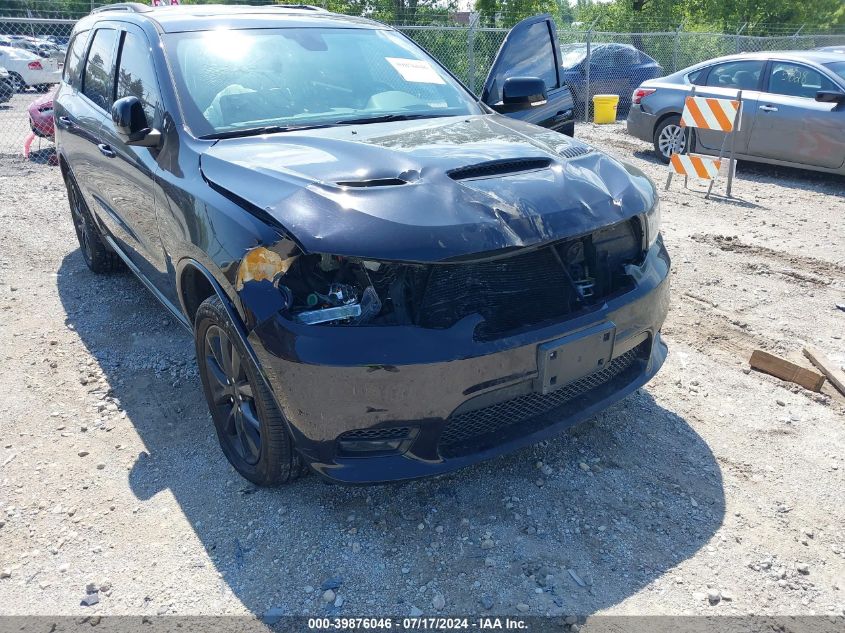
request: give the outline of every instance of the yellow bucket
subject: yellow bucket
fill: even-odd
[[[601,124],[613,123],[616,121],[617,109],[619,99],[618,95],[605,94],[593,95],[594,115],[594,123]]]

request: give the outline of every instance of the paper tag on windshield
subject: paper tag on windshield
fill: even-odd
[[[385,58],[406,81],[415,83],[446,84],[442,78],[428,62],[421,60],[389,57]]]

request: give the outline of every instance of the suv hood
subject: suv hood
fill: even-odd
[[[586,233],[648,211],[656,201],[655,188],[644,174],[580,142],[554,132],[496,115],[482,115],[337,127],[218,141],[200,156],[202,173],[212,186],[226,195],[272,216],[306,251],[381,260],[431,262],[460,259],[506,249],[535,245]]]

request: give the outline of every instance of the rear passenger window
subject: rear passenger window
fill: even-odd
[[[708,86],[747,90],[757,90],[759,79],[765,62],[761,60],[744,60],[720,64],[712,67],[708,76],[706,84]]]
[[[95,32],[91,46],[89,50],[85,67],[82,93],[94,103],[105,110],[110,109],[112,102],[113,88],[114,46],[119,33],[113,29],[100,29]]]
[[[613,64],[617,67],[621,67],[638,65],[640,61],[639,51],[633,48],[623,47],[619,47],[614,53],[612,59]]]
[[[78,32],[74,37],[68,49],[63,72],[63,80],[77,90],[80,86],[85,46],[88,39],[89,31]]]
[[[696,85],[703,85],[707,72],[708,68],[703,68],[692,72],[687,75],[687,79],[691,84]]]
[[[150,54],[150,49],[145,37],[127,30],[122,44],[118,68],[116,98],[120,99],[128,96],[136,96],[142,103],[148,124],[152,127],[156,127],[159,122],[159,114],[162,108],[157,81]]]

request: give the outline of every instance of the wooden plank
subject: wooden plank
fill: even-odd
[[[791,362],[761,350],[754,350],[750,359],[750,367],[784,380],[798,384],[809,390],[819,392],[825,380],[824,376],[812,370],[804,368]]]
[[[845,394],[845,373],[836,367],[834,363],[821,352],[813,348],[804,348],[803,353],[810,361],[814,365],[821,371],[840,393]]]

